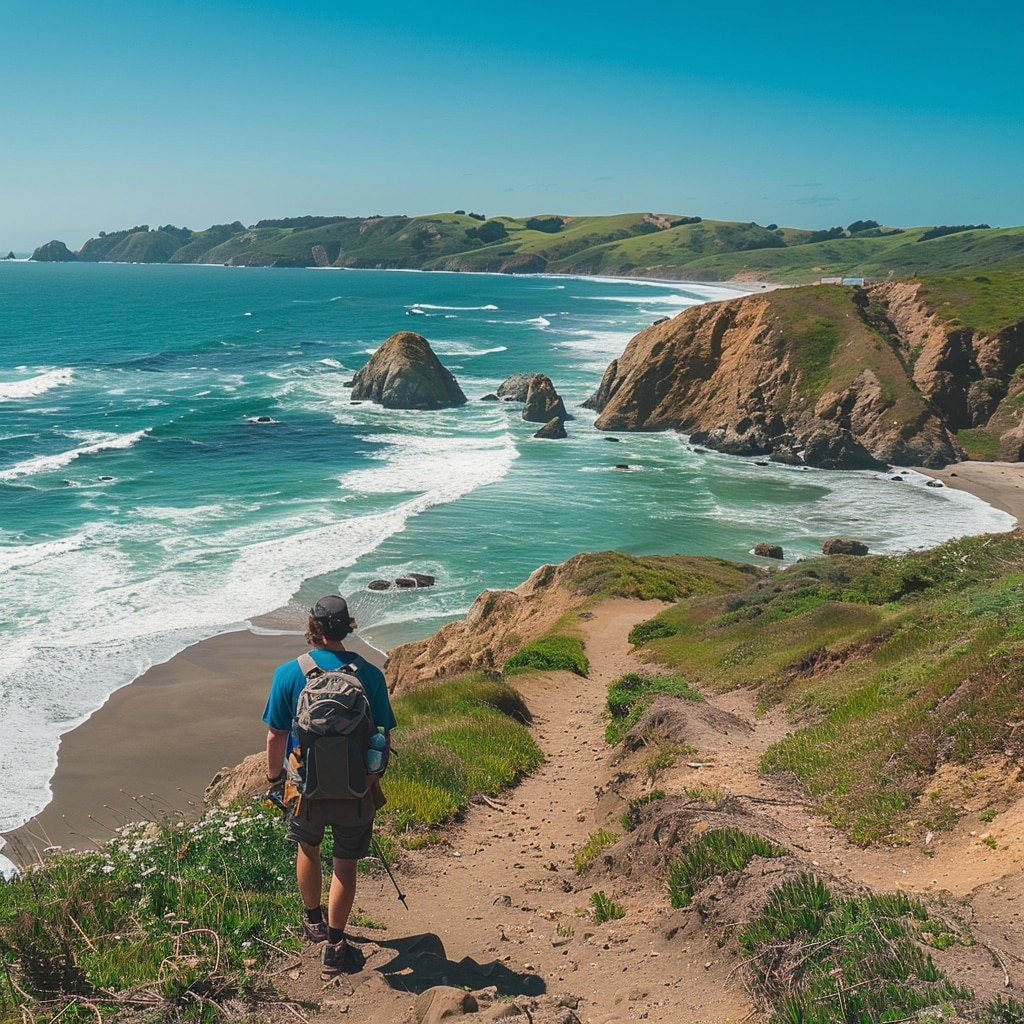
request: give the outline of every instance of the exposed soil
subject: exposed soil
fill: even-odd
[[[1020,783],[997,763],[963,775],[936,778],[935,787],[957,792],[967,810],[955,830],[904,848],[858,848],[816,813],[794,779],[763,779],[756,770],[761,752],[793,728],[783,708],[756,717],[750,692],[733,692],[701,704],[682,702],[651,707],[659,728],[687,751],[655,780],[668,797],[650,804],[634,830],[624,834],[620,819],[630,800],[650,786],[643,743],[626,755],[605,745],[602,713],[608,684],[627,671],[646,669],[631,654],[626,637],[632,625],[656,613],[650,602],[616,599],[603,603],[584,622],[590,677],[556,673],[514,678],[533,715],[533,731],[547,758],[536,772],[502,801],[478,802],[437,847],[403,854],[395,873],[409,906],[405,910],[383,871],[362,876],[355,908],[385,928],[352,927],[349,972],[328,983],[321,981],[318,951],[311,946],[279,968],[276,982],[294,1002],[287,1019],[393,1022],[517,1018],[540,1024],[645,1020],[674,1024],[761,1019],[733,933],[761,907],[770,888],[797,871],[814,871],[844,892],[860,887],[911,890],[969,925],[976,945],[929,951],[938,965],[986,999],[1024,982],[1024,881],[1020,836],[1024,810]],[[664,873],[674,845],[691,832],[724,825],[761,833],[792,851],[786,858],[752,861],[746,871],[714,881],[685,910],[670,909]],[[623,835],[579,875],[573,856],[600,827]],[[593,925],[590,898],[599,890],[624,906],[624,918]],[[979,821],[979,811],[995,803],[1004,810],[988,825]]]

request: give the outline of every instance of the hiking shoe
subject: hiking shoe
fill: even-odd
[[[326,980],[339,974],[344,970],[347,951],[347,946],[345,938],[334,944],[327,942],[323,945],[321,952],[321,977]]]
[[[328,935],[328,926],[326,918],[326,913],[322,911],[322,918],[320,922],[312,923],[303,916],[303,932],[306,938],[314,944],[326,942]]]

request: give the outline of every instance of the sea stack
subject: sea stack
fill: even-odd
[[[535,374],[529,381],[522,417],[525,421],[547,424],[553,419],[557,418],[563,421],[569,418],[562,399],[558,394],[550,378],[542,374]]]
[[[388,338],[353,378],[351,397],[357,400],[369,400],[391,409],[425,410],[449,407],[465,404],[467,399],[451,372],[442,366],[425,338],[413,332],[400,331]]]

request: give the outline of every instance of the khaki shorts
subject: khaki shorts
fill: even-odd
[[[318,848],[322,843],[326,827],[331,826],[333,843],[332,856],[341,859],[359,859],[367,855],[371,841],[374,817],[378,807],[383,805],[384,799],[379,787],[375,786],[365,798],[357,800],[308,800],[300,798],[298,806],[288,825],[286,839]]]

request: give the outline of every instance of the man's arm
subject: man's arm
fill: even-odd
[[[278,779],[284,771],[284,762],[289,730],[279,730],[271,727],[268,731],[266,744],[267,760],[267,782],[272,782]]]

